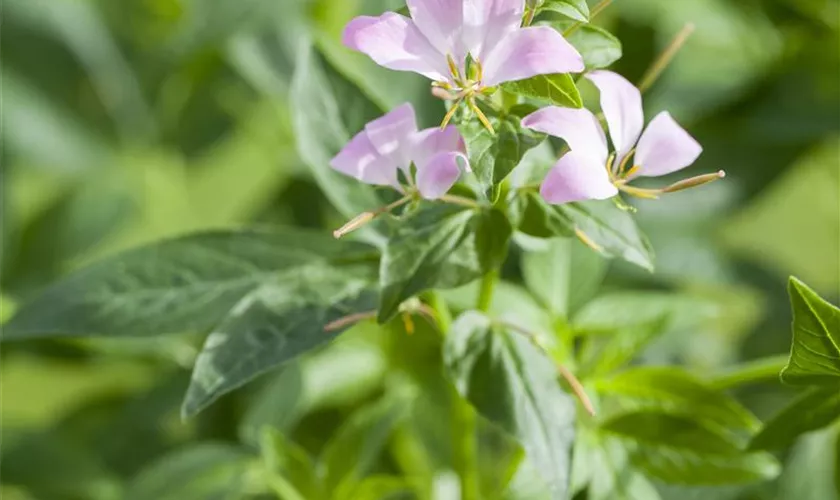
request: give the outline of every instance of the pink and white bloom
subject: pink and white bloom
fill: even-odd
[[[405,192],[397,171],[402,170],[405,179],[412,183],[411,164],[416,168],[416,188],[420,195],[427,199],[436,199],[442,196],[454,185],[461,173],[460,161],[469,170],[464,141],[454,126],[436,127],[418,131],[414,110],[411,104],[406,103],[367,124],[361,132],[354,136],[330,162],[332,168],[368,184],[390,186],[401,192]]]
[[[615,196],[621,190],[636,196],[655,198],[658,194],[683,189],[723,177],[723,172],[689,179],[660,190],[637,188],[626,184],[631,180],[639,176],[652,177],[666,175],[691,165],[702,152],[702,147],[666,112],[658,113],[642,133],[644,118],[640,91],[622,76],[610,71],[596,71],[585,76],[599,88],[601,106],[608,126],[614,152],[610,154],[605,133],[596,116],[586,109],[547,107],[533,113],[522,120],[522,126],[564,139],[570,150],[555,165],[546,177],[541,187],[541,195],[550,203],[559,204],[590,199],[605,199]],[[634,166],[626,168],[632,156]]]
[[[477,92],[504,82],[519,80],[542,74],[581,72],[585,69],[580,53],[555,30],[547,26],[521,27],[525,0],[406,0],[411,19],[390,11],[378,17],[362,16],[353,19],[346,27],[343,34],[343,43],[350,48],[365,53],[380,65],[394,70],[415,72],[425,76],[444,88],[464,93]],[[468,54],[475,63],[471,68],[465,67]]]

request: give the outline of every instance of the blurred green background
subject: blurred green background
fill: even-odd
[[[376,101],[389,107],[411,99],[427,127],[442,118],[444,106],[430,97],[426,80],[415,75],[388,72],[338,46],[339,33],[350,17],[403,7],[401,0],[3,0],[2,5],[2,272],[0,279],[3,320],[23,300],[66,272],[120,249],[201,228],[277,223],[331,230],[344,222],[320,191],[298,152],[287,97],[297,51],[311,42]],[[707,374],[740,361],[788,352],[791,320],[785,288],[787,276],[795,275],[836,304],[840,294],[840,4],[837,0],[618,0],[594,21],[622,39],[625,56],[614,68],[634,81],[685,22],[696,24],[695,34],[646,97],[647,116],[667,108],[706,148],[689,174],[725,169],[727,180],[639,205],[638,220],[655,245],[658,270],[653,276],[617,263],[611,264],[603,289],[672,290],[692,299],[692,309],[706,311],[702,320],[660,339],[646,354],[650,362],[679,362]],[[2,499],[216,498],[207,493],[178,491],[193,469],[172,467],[167,460],[191,453],[224,469],[242,449],[256,448],[261,425],[269,423],[315,454],[342,421],[398,375],[390,342],[423,343],[389,331],[360,328],[327,349],[228,396],[193,420],[181,421],[177,413],[201,336],[106,341],[102,339],[47,341],[2,345]],[[811,466],[835,456],[818,435],[798,443],[779,482],[764,489],[761,497],[830,500]],[[762,418],[789,400],[790,392],[771,382],[743,390],[739,395]],[[230,470],[252,495],[247,468]]]

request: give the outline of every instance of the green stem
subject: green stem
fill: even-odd
[[[427,301],[429,306],[434,310],[435,316],[442,334],[445,335],[449,330],[453,321],[452,314],[448,305],[440,293],[436,291],[431,291],[427,293]]]
[[[278,474],[269,471],[266,475],[266,484],[277,496],[281,500],[306,500],[304,496],[289,482],[285,478]]]
[[[762,382],[777,380],[782,369],[787,363],[789,359],[789,354],[781,355],[763,358],[738,365],[713,378],[710,382],[713,387],[720,390],[724,390],[743,385]]]
[[[461,484],[461,500],[480,500],[479,482],[477,474],[478,466],[476,429],[477,419],[475,410],[470,405],[455,394],[453,398],[453,422],[454,426],[453,431],[454,437],[456,437],[454,455],[455,468],[458,473]]]
[[[483,312],[487,312],[490,308],[495,287],[499,277],[499,273],[498,270],[491,270],[486,273],[482,279],[480,286],[479,294],[477,304],[477,309]]]

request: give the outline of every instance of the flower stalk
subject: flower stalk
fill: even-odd
[[[666,48],[651,65],[645,73],[639,83],[638,88],[641,93],[646,92],[655,82],[661,74],[667,67],[694,31],[695,27],[693,23],[687,23],[675,37],[671,41]]]

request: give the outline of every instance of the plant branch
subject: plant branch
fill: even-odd
[[[789,358],[788,354],[762,358],[737,365],[716,376],[711,379],[710,384],[715,388],[721,390],[731,389],[738,386],[770,381],[775,380],[779,380],[781,370],[788,362]]]
[[[642,78],[638,86],[639,90],[643,93],[649,89],[658,78],[690,36],[695,28],[694,24],[688,22],[677,35],[672,40],[666,48],[651,65]]]

